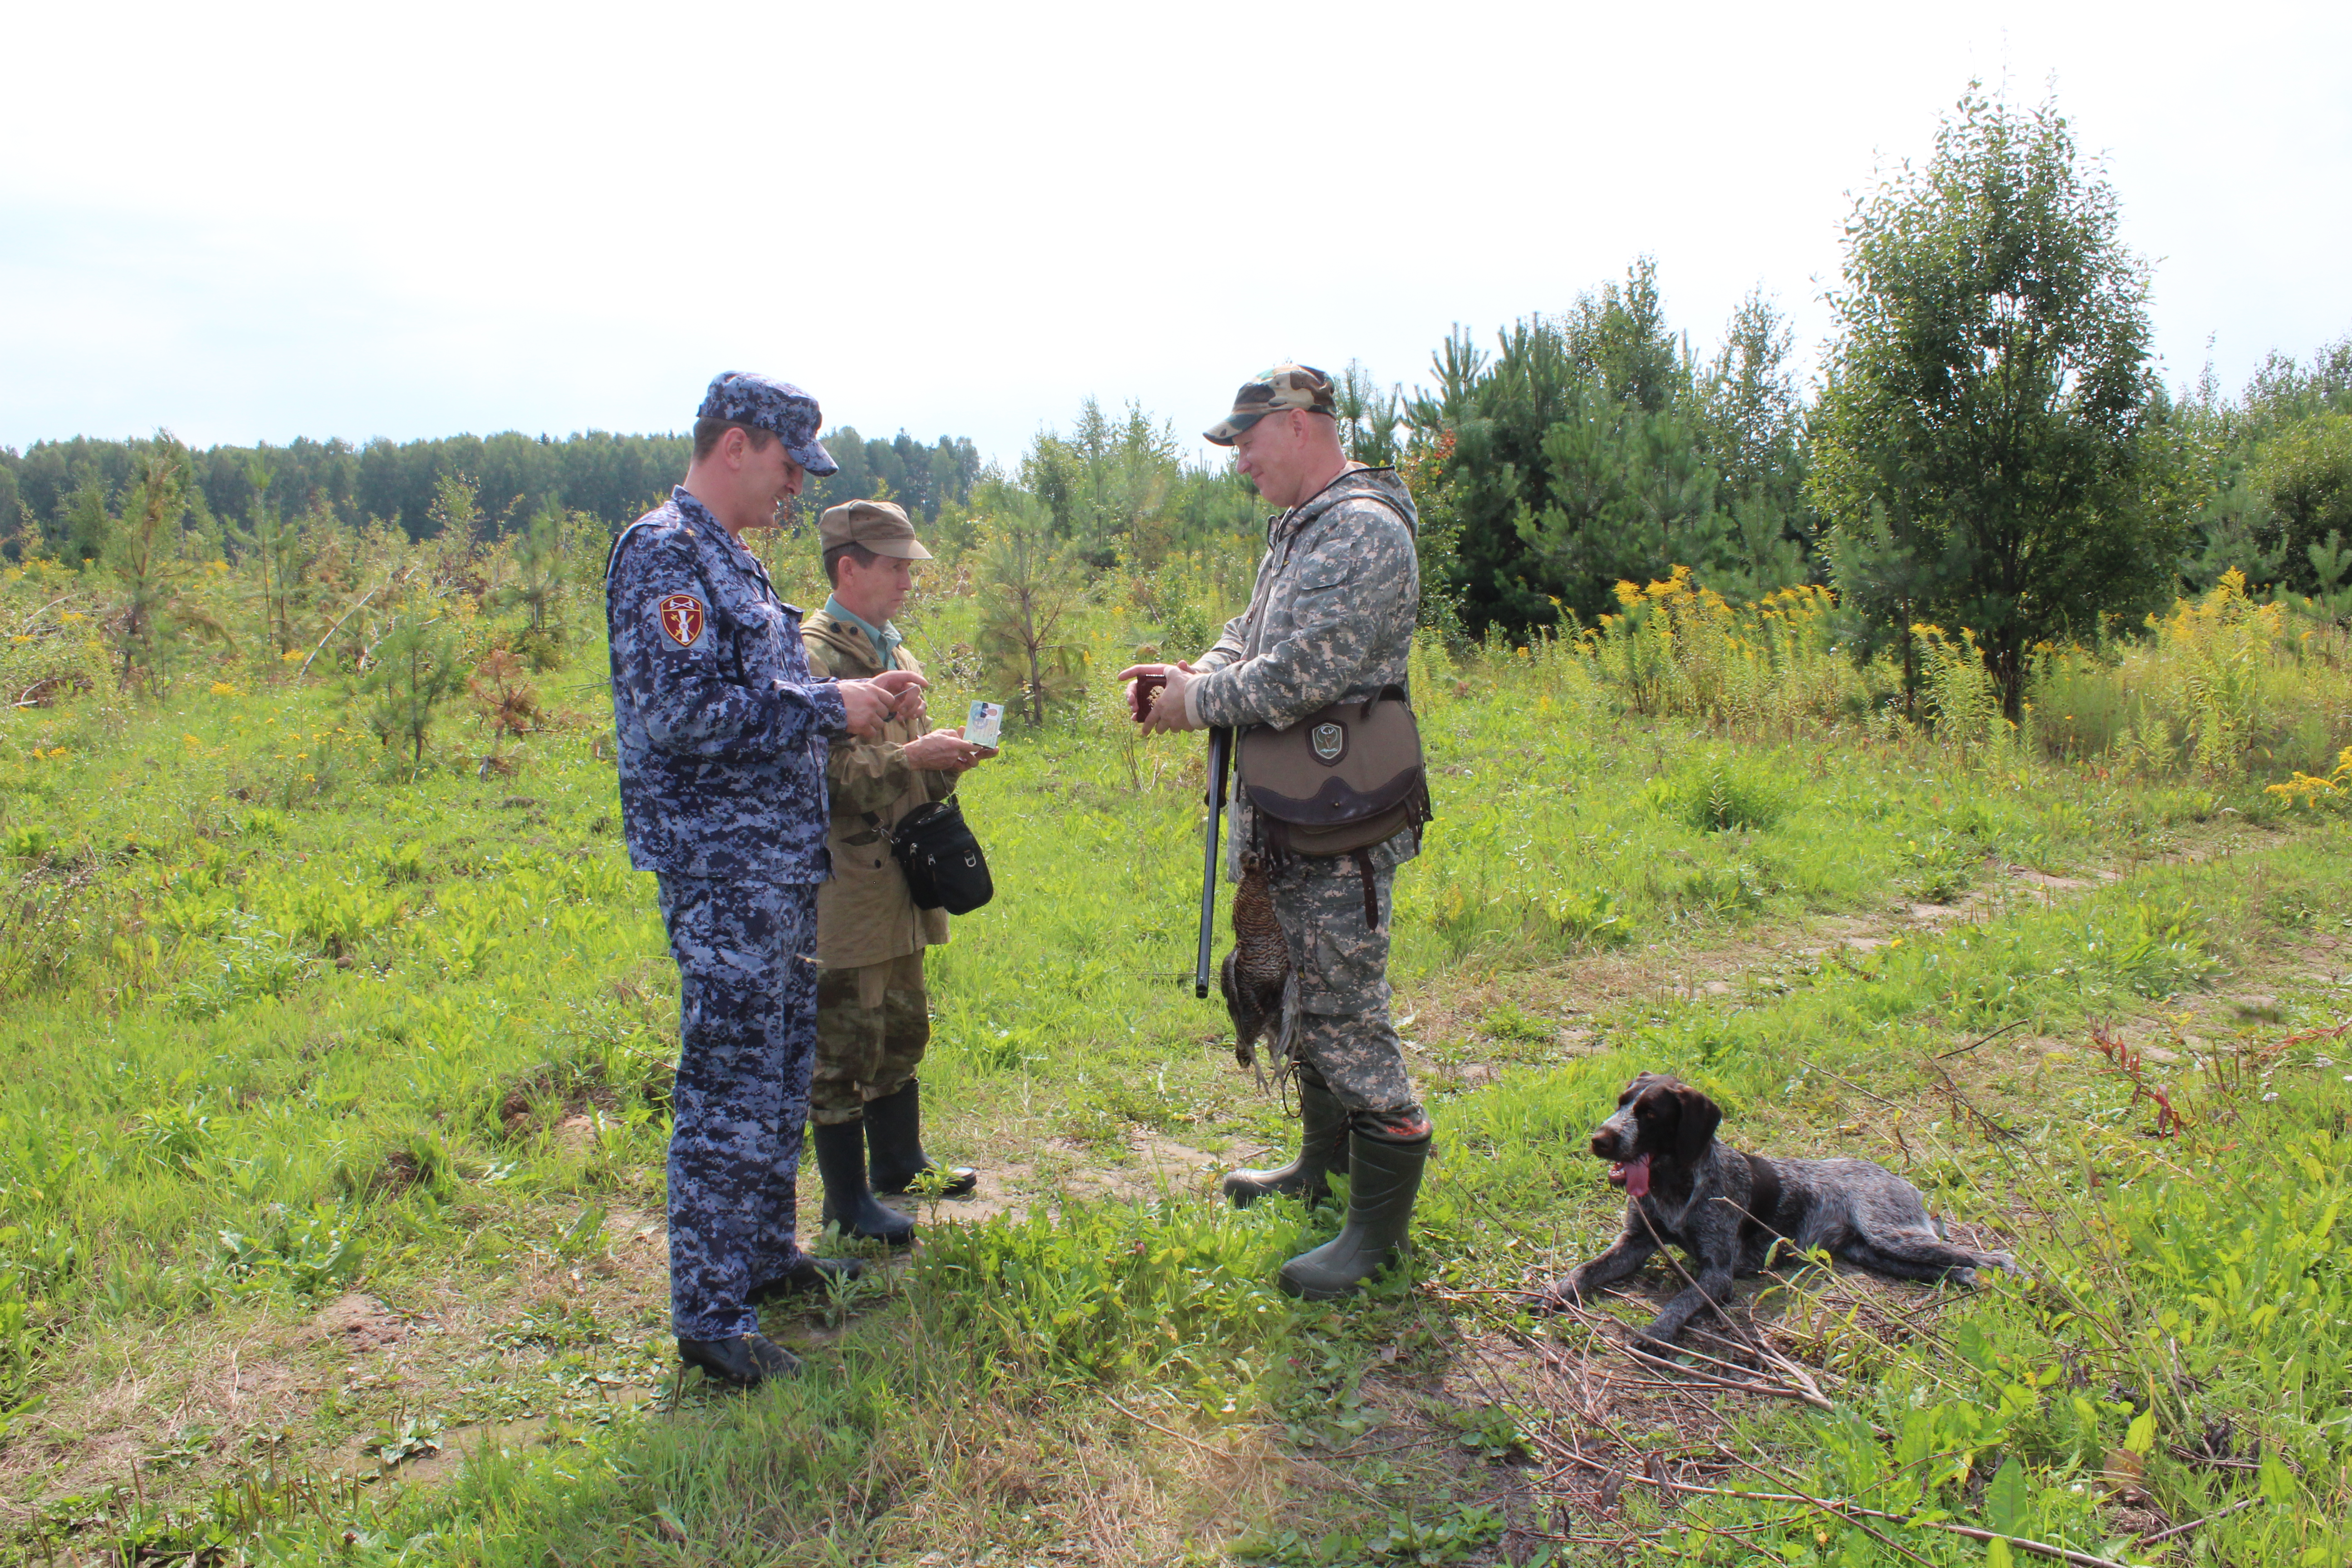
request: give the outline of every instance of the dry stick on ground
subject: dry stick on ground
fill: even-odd
[[[1630,1473],[1623,1479],[1664,1490],[1693,1495],[1717,1496],[1744,1501],[1801,1504],[1856,1524],[1864,1517],[1930,1529],[1982,1542],[2000,1541],[2014,1549],[2067,1563],[2076,1568],[2136,1568],[2131,1564],[2032,1540],[1936,1521],[1927,1521],[1835,1500],[1815,1498],[1805,1494],[1738,1490],[1671,1480],[1660,1481],[1644,1474]],[[1613,1472],[1612,1467],[1572,1450],[1564,1450],[1563,1457],[1586,1468]]]
[[[2024,1135],[2001,1124],[1967,1098],[1948,1071],[1932,1061],[1928,1064],[1942,1080],[1944,1091],[1957,1110],[1964,1111],[1975,1120],[1986,1131],[2013,1142],[2022,1142]]]
[[[1234,1455],[1207,1445],[1130,1410],[1118,1401],[1105,1394],[1104,1402],[1130,1419],[1176,1439],[1212,1458],[1229,1461],[1234,1458]]]
[[[1570,1317],[1587,1328],[1603,1343],[1646,1364],[1736,1391],[1797,1399],[1828,1411],[1835,1407],[1814,1388],[1808,1390],[1724,1376],[1681,1364],[1620,1343],[1601,1331],[1604,1325],[1614,1325],[1615,1319],[1577,1305],[1564,1304],[1555,1315]],[[1749,1370],[1685,1347],[1685,1352],[1717,1366],[1742,1373]],[[1530,1338],[1514,1329],[1506,1329],[1516,1338],[1536,1349]],[[1661,1383],[1654,1386],[1673,1387],[1674,1384]]]
[[[2131,1564],[2026,1538],[1987,1531],[1977,1527],[1916,1519],[1874,1510],[1863,1509],[1860,1505],[1811,1499],[1800,1493],[1798,1498],[1827,1511],[1846,1509],[1900,1522],[1910,1522],[1984,1542],[1998,1540],[2021,1550],[2053,1558],[2084,1568],[2135,1568]],[[1782,1467],[1767,1463],[1769,1468],[1748,1463],[1748,1468],[1763,1475],[1777,1474],[1781,1485],[1796,1484]]]
[[[1800,1364],[1769,1346],[1764,1341],[1764,1335],[1753,1333],[1748,1341],[1748,1350],[1752,1350],[1760,1361],[1771,1361],[1790,1374],[1790,1382],[1798,1386],[1793,1389],[1775,1389],[1748,1383],[1724,1383],[1724,1387],[1733,1387],[1755,1394],[1776,1394],[1792,1399],[1803,1399],[1808,1404],[1814,1404],[1826,1412],[1832,1407],[1811,1373],[1805,1371]],[[1496,1289],[1479,1289],[1475,1285],[1472,1289],[1457,1289],[1454,1290],[1438,1289],[1436,1293],[1446,1300],[1469,1300],[1476,1295],[1501,1295],[1513,1300],[1519,1300],[1523,1294],[1517,1290],[1499,1290]],[[1717,1366],[1740,1373],[1751,1370],[1743,1366],[1735,1366],[1727,1361],[1719,1361],[1703,1352],[1684,1346],[1684,1352]],[[1589,1317],[1580,1307],[1569,1307],[1569,1311],[1587,1327],[1606,1321],[1613,1321],[1613,1319]],[[1661,1246],[1660,1250],[1682,1275],[1685,1284],[1688,1284],[1692,1278],[1685,1272],[1682,1272],[1682,1263],[1677,1260]],[[1879,1350],[1895,1350],[1882,1336],[1866,1328],[1862,1333],[1867,1333],[1879,1346]],[[1786,1279],[1781,1279],[1777,1275],[1772,1279],[1780,1279],[1780,1289],[1787,1290],[1797,1290],[1797,1287]],[[1738,1328],[1738,1323],[1734,1323],[1728,1314],[1719,1314],[1731,1328]],[[1649,1387],[1673,1387],[1673,1384],[1649,1384]],[[1524,1342],[1524,1335],[1517,1335],[1517,1331],[1509,1331],[1514,1333]],[[1689,1371],[1689,1368],[1675,1368],[1675,1371]],[[1484,1207],[1484,1200],[1480,1195],[1478,1201]],[[1863,1089],[1863,1093],[1871,1093],[1867,1089]],[[1829,1077],[1838,1077],[1833,1071]],[[1861,1089],[1861,1084],[1855,1084],[1855,1089]],[[1944,1382],[1938,1376],[1938,1383]]]
[[[1962,1047],[1939,1054],[1932,1059],[1939,1061],[1968,1053],[1998,1037],[2027,1024],[2031,1019],[2018,1019]]]
[[[1809,1058],[1801,1058],[1806,1067],[1846,1085],[1865,1097],[1899,1112],[1903,1108],[1895,1102],[1868,1089],[1853,1080],[1823,1067]]]
[[[2263,1500],[2257,1496],[2248,1498],[2210,1515],[2170,1527],[2153,1534],[2141,1537],[2138,1543],[2144,1547],[2151,1546],[2188,1532],[2253,1506]]]
[[[1791,1386],[1782,1386],[1726,1377],[1686,1367],[1617,1344],[1604,1334],[1598,1335],[1603,1342],[1644,1362],[1737,1391],[1798,1399],[1827,1411],[1834,1408],[1810,1374],[1791,1361],[1760,1343],[1760,1338],[1748,1346],[1762,1359],[1775,1362],[1790,1374]],[[1594,1331],[1615,1321],[1578,1305],[1563,1303],[1556,1315],[1568,1315]],[[1682,1352],[1731,1372],[1747,1373],[1752,1371],[1685,1346]],[[1527,1347],[1544,1353],[1529,1338],[1509,1324],[1502,1324],[1504,1331]],[[1517,1294],[1509,1292],[1453,1291],[1444,1293],[1450,1299],[1467,1298],[1476,1294]],[[1681,1264],[1668,1254],[1668,1260],[1681,1273]],[[1672,1389],[1673,1384],[1660,1383],[1647,1385]]]
[[[1839,1278],[1832,1269],[1823,1267],[1822,1270],[1827,1285],[1822,1289],[1810,1289],[1792,1278],[1781,1278],[1778,1288],[1810,1307],[1832,1314],[1886,1354],[1899,1356],[1903,1349],[1855,1313],[1841,1313],[1828,1299],[1827,1286],[1835,1286]],[[1888,1313],[1918,1329],[1915,1320],[1931,1309],[1938,1309],[1944,1304],[1932,1294],[1907,1313],[1887,1309]],[[1953,1384],[1929,1363],[1919,1362],[1916,1370],[1940,1387],[1951,1392]],[[1853,1381],[1824,1368],[1820,1372],[1843,1384]],[[1940,1344],[1932,1331],[1919,1330],[1923,1336]]]
[[[1834,1408],[1811,1379],[1798,1373],[1793,1386],[1785,1391],[1761,1384],[1732,1384],[1748,1392],[1763,1393],[1783,1393],[1785,1396],[1796,1397],[1826,1412]],[[1697,1284],[1663,1237],[1659,1236],[1646,1208],[1638,1205],[1635,1211],[1641,1214],[1660,1255],[1664,1257],[1688,1289],[1696,1290]],[[1659,1365],[1672,1367],[1676,1364],[1669,1359],[1658,1357],[1630,1345],[1622,1347],[1628,1353]],[[1714,1315],[1727,1325],[1736,1327],[1725,1308],[1727,1303],[1717,1303],[1707,1298]],[[1715,1359],[1685,1348],[1685,1352],[1711,1361]],[[1782,1360],[1784,1367],[1793,1364]],[[1723,1378],[1711,1381],[1729,1382]],[[1760,1352],[1761,1346],[1752,1346]]]

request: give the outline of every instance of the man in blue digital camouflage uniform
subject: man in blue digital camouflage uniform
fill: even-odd
[[[673,1325],[682,1361],[738,1387],[798,1370],[796,1358],[759,1333],[758,1302],[817,1288],[856,1266],[814,1258],[795,1247],[795,1182],[814,1056],[816,887],[828,878],[825,760],[834,735],[873,736],[901,702],[916,703],[920,677],[897,670],[870,680],[815,681],[804,662],[798,608],[783,603],[739,535],[769,525],[809,474],[830,475],[837,466],[819,443],[820,406],[793,385],[733,372],[715,377],[698,413],[690,468],[669,500],[616,538],[606,575],[612,679],[624,819],[633,866],[657,873],[659,903],[681,980],[681,1041],[667,1166]]]

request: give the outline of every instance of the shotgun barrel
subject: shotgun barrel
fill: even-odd
[[[1204,836],[1203,878],[1194,984],[1196,998],[1204,999],[1210,994],[1216,894],[1219,873],[1219,845],[1221,820],[1226,799],[1226,781],[1234,733],[1230,728],[1213,727],[1209,731],[1207,816]]]

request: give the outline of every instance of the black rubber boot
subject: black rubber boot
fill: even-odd
[[[1236,1207],[1245,1207],[1260,1197],[1276,1194],[1302,1199],[1311,1205],[1327,1201],[1331,1194],[1326,1176],[1334,1164],[1347,1158],[1349,1114],[1322,1079],[1302,1066],[1297,1078],[1302,1128],[1299,1154],[1284,1166],[1263,1170],[1236,1170],[1223,1176],[1221,1188]]]
[[[751,1388],[769,1379],[794,1375],[802,1369],[798,1357],[755,1332],[732,1339],[711,1341],[678,1340],[679,1358],[684,1364],[699,1367],[708,1377],[735,1388]]]
[[[977,1172],[968,1167],[936,1167],[921,1148],[919,1080],[910,1078],[898,1091],[866,1103],[865,1115],[871,1156],[871,1184],[874,1193],[894,1196],[906,1194],[915,1181],[928,1172],[939,1171],[945,1180],[937,1195],[960,1196],[971,1193],[977,1185]]]
[[[814,1155],[824,1194],[821,1224],[838,1224],[843,1236],[881,1241],[896,1247],[912,1245],[916,1224],[910,1216],[879,1204],[867,1184],[866,1163],[867,1129],[863,1121],[812,1125]]]
[[[1277,1285],[1288,1294],[1318,1301],[1353,1295],[1366,1279],[1387,1265],[1404,1239],[1426,1163],[1430,1141],[1426,1136],[1406,1142],[1389,1141],[1358,1130],[1349,1138],[1350,1171],[1348,1219],[1339,1237],[1286,1263],[1279,1272]]]

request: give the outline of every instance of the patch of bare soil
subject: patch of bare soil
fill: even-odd
[[[1105,1161],[1087,1145],[1073,1142],[1059,1144],[1074,1157],[1061,1173],[1053,1193],[1037,1194],[1051,1204],[1113,1199],[1134,1201],[1166,1195],[1202,1195],[1213,1193],[1220,1162],[1217,1157],[1152,1131],[1138,1129],[1129,1135],[1125,1160]]]
[[[278,1298],[258,1298],[160,1326],[88,1318],[56,1338],[44,1380],[45,1407],[21,1417],[0,1456],[0,1539],[28,1539],[36,1521],[53,1538],[108,1513],[108,1489],[174,1507],[198,1506],[214,1487],[257,1466],[323,1479],[354,1476],[404,1486],[439,1484],[485,1444],[509,1447],[558,1437],[616,1406],[646,1405],[667,1356],[666,1257],[658,1216],[624,1211],[608,1221],[609,1248],[593,1258],[526,1253],[495,1278],[401,1279],[302,1310]],[[91,1499],[86,1520],[68,1500]]]
[[[356,1354],[396,1344],[407,1337],[407,1331],[396,1315],[377,1298],[355,1293],[342,1296],[320,1310],[312,1320],[312,1327],[320,1338],[341,1346],[346,1354]]]

